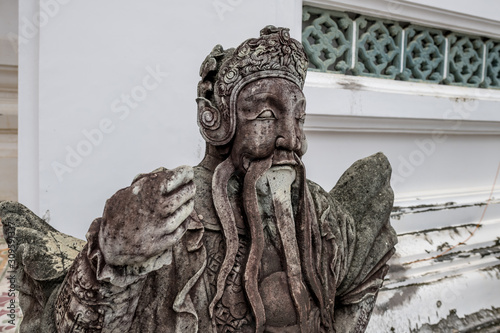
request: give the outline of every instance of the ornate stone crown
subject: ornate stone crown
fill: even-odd
[[[289,28],[277,28],[273,26],[268,26],[261,30],[259,38],[248,39],[235,49],[224,50],[221,45],[217,45],[202,63],[200,70],[201,80],[198,85],[198,124],[202,135],[207,142],[217,146],[227,144],[233,137],[236,125],[235,112],[235,104],[239,91],[247,84],[258,79],[272,77],[279,77],[287,79],[295,83],[302,89],[304,84],[308,63],[307,57],[300,42],[290,37]]]

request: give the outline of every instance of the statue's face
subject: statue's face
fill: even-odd
[[[273,165],[296,164],[293,152],[300,156],[305,153],[306,145],[305,136],[303,130],[303,125],[305,117],[305,98],[300,88],[289,80],[281,78],[265,78],[247,84],[239,93],[236,103],[236,130],[231,152],[231,158],[237,170],[244,174],[252,161],[273,156]]]

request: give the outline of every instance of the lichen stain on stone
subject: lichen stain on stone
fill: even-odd
[[[138,195],[139,191],[140,193],[140,188],[142,188],[138,185],[137,185],[133,187],[133,191],[132,191],[134,195]],[[162,186],[164,186],[163,183]],[[163,190],[162,188],[161,190]]]

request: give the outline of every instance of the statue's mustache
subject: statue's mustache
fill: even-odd
[[[296,165],[301,164],[297,161],[301,159],[295,151],[282,149],[275,149],[269,156],[261,160],[271,159],[273,165]],[[241,156],[241,163],[247,172],[251,164],[259,159],[252,158],[252,156],[246,155]]]
[[[295,152],[288,150],[276,149],[273,154],[272,159],[272,164],[273,166],[280,165],[298,165],[297,159],[299,159],[299,157]]]

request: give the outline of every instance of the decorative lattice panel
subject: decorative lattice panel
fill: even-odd
[[[500,41],[495,41],[491,40],[486,43],[486,47],[487,53],[485,64],[485,77],[481,85],[486,88],[500,88]]]
[[[484,44],[481,38],[477,38],[453,33],[448,36],[449,46],[448,61],[449,73],[445,80],[446,83],[454,85],[472,86],[477,87],[482,81],[483,58],[484,52]]]
[[[354,68],[354,73],[361,75],[379,77],[394,78],[400,71],[401,55],[402,27],[396,22],[370,18],[362,16],[355,20],[358,30],[356,44],[356,62]]]
[[[444,77],[446,48],[447,44],[446,39],[442,31],[435,29],[431,29],[412,25],[405,28],[404,69],[398,78],[408,81],[424,81],[438,83],[442,81]]]
[[[398,80],[484,88],[500,88],[500,41],[478,36],[470,36],[454,32],[385,19],[312,7],[303,6],[303,44],[311,62],[309,70]]]
[[[338,73],[345,73],[352,65],[352,44],[353,22],[346,14],[337,12],[327,11],[315,8],[310,8],[303,11],[303,20],[306,25],[303,30],[303,45],[309,57],[310,64],[312,68],[322,71],[328,71]]]

